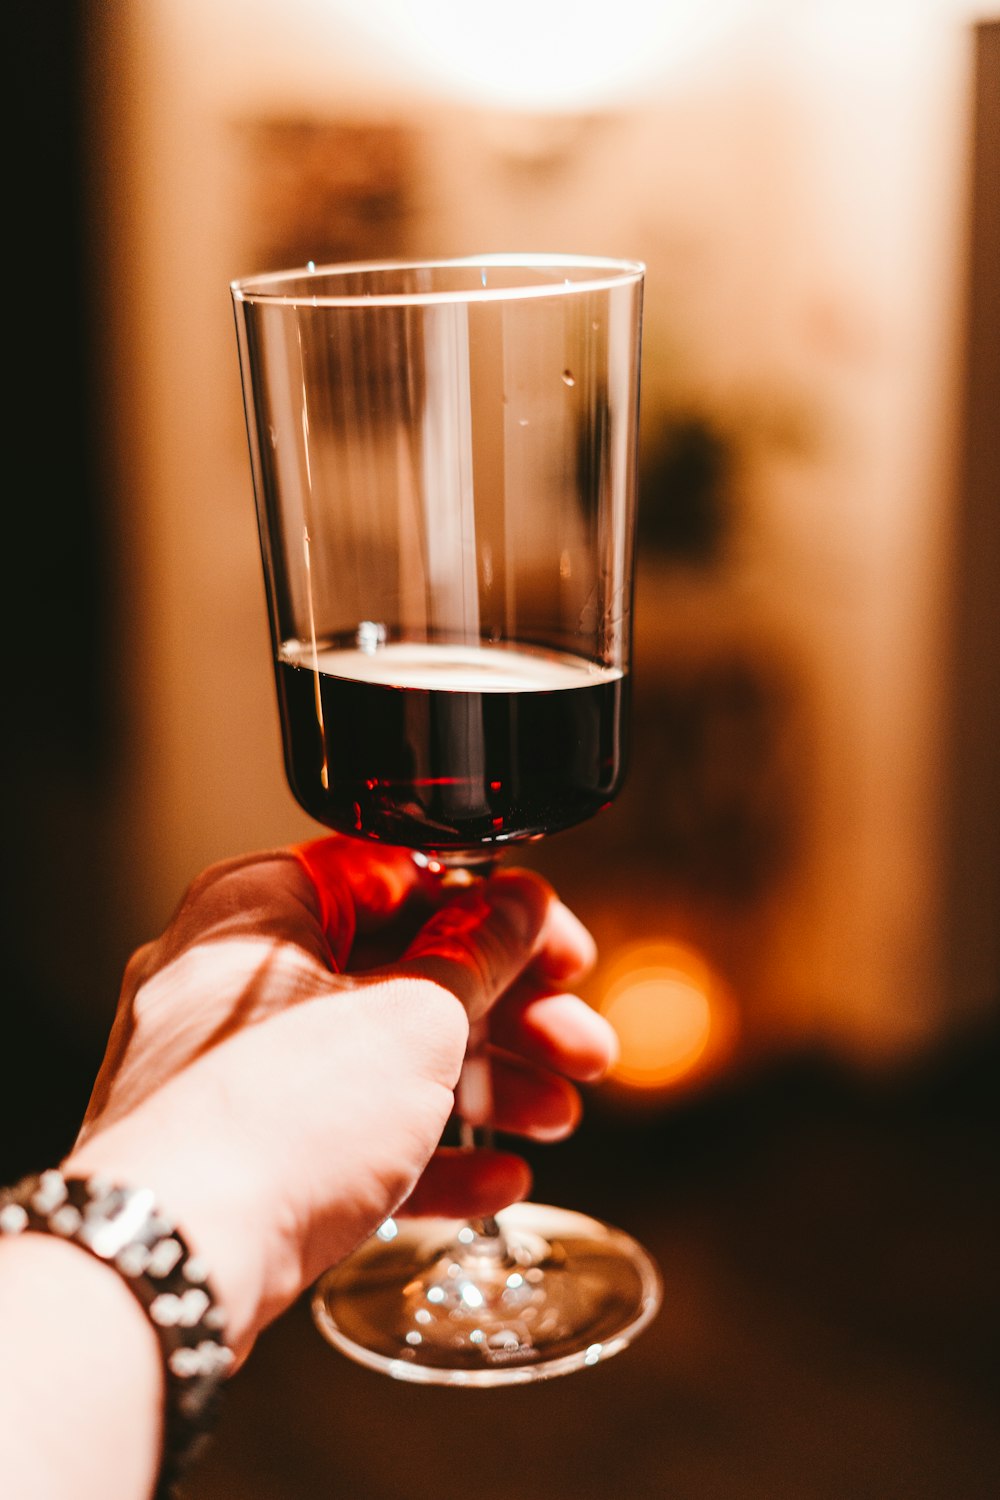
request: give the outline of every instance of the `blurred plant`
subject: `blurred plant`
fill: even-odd
[[[640,466],[638,532],[640,548],[672,563],[706,569],[722,562],[740,516],[747,477],[752,465],[768,455],[800,462],[814,457],[823,440],[823,424],[815,408],[803,399],[783,397],[779,392],[765,388],[723,410],[705,411],[694,406],[667,411],[647,425]]]
[[[639,546],[681,563],[706,566],[720,560],[732,510],[730,491],[734,457],[730,438],[708,418],[693,413],[665,418],[642,464],[639,481]]]

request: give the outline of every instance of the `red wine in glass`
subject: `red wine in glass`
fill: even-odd
[[[628,677],[620,670],[552,650],[400,641],[366,652],[348,643],[304,650],[294,642],[278,658],[277,675],[287,775],[297,800],[317,821],[337,830],[440,855],[500,853],[507,843],[558,832],[592,816],[616,796],[625,770]]]

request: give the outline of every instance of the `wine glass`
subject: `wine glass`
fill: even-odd
[[[624,774],[628,718],[637,410],[643,268],[640,263],[575,256],[492,255],[454,260],[314,266],[232,283],[287,776],[299,805],[331,830],[404,847],[447,881],[470,880],[489,870],[509,844],[553,834],[594,814],[614,798]],[[594,1364],[623,1348],[652,1318],[662,1296],[656,1266],[632,1238],[581,1213],[524,1202],[493,1218],[462,1225],[435,1219],[388,1220],[368,1243],[318,1281],[312,1309],[330,1342],[367,1366],[410,1380],[479,1387],[532,1380]],[[489,1072],[482,1035],[474,1035],[458,1092],[456,1112],[488,1117]]]

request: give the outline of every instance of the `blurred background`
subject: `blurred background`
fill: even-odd
[[[355,1369],[323,1346],[300,1306],[271,1330],[233,1386],[215,1447],[187,1490],[194,1500],[443,1497],[677,1496],[679,1500],[985,1500],[1000,1491],[996,1406],[997,1063],[1000,1052],[1000,9],[986,0],[619,0],[613,7],[509,0],[502,10],[411,0],[64,0],[11,9],[9,190],[7,636],[12,652],[4,757],[3,999],[0,1003],[0,1180],[49,1163],[67,1148],[99,1060],[127,953],[162,927],[187,881],[210,860],[313,833],[284,786],[228,282],[235,276],[307,261],[537,249],[639,257],[647,263],[634,759],[627,791],[599,820],[529,850],[599,937],[602,960],[586,991],[623,1037],[619,1073],[594,1093],[575,1142],[531,1153],[539,1196],[611,1217],[650,1244],[665,1271],[665,1311],[631,1352],[582,1376],[503,1394],[416,1391]]]

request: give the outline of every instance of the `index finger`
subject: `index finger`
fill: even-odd
[[[337,968],[345,970],[356,933],[375,930],[391,921],[419,890],[425,889],[434,879],[418,867],[409,851],[391,846],[371,845],[335,834],[292,847],[290,851],[308,876],[316,896],[319,920]]]
[[[506,871],[466,888],[447,902],[423,926],[396,966],[396,970],[435,981],[458,997],[473,1022],[479,1019],[525,970],[536,955],[555,896],[544,879],[528,871]]]

